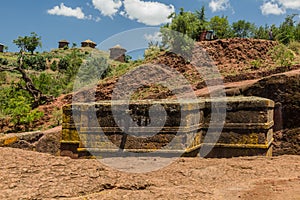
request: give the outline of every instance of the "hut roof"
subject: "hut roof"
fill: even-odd
[[[126,49],[122,47],[121,47],[119,44],[115,46],[109,49],[121,49],[126,50]]]
[[[66,40],[60,40],[59,43],[70,43]]]
[[[89,43],[96,44],[96,43],[88,39],[88,40],[83,41],[82,43]]]

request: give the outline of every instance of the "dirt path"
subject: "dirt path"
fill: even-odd
[[[263,78],[259,78],[261,79],[256,79],[240,81],[234,82],[224,83],[224,85],[220,87],[221,86],[211,86],[209,89],[206,87],[195,91],[195,95],[198,96],[207,96],[216,91],[222,89],[222,88],[226,90],[226,91],[231,90],[232,90],[233,93],[235,88],[236,89],[244,88],[254,84]],[[290,76],[300,73],[300,69],[296,69],[298,70],[293,70],[286,72],[270,75],[271,76],[285,75]]]
[[[55,157],[50,155],[16,149],[6,148],[0,148],[0,199],[72,199],[76,200],[93,199],[187,199],[268,199],[276,200],[288,199],[300,199],[300,156],[285,156],[269,158],[257,157],[250,157],[227,159],[180,158],[170,165],[157,171],[143,174],[136,174],[121,172],[105,166],[96,160],[74,160],[64,157]],[[126,159],[123,158],[125,162],[134,162],[134,158]]]

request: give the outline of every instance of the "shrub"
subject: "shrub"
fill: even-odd
[[[67,70],[70,64],[70,59],[68,57],[64,57],[62,58],[61,58],[58,64],[58,68],[60,71]]]
[[[288,48],[295,52],[297,55],[300,55],[300,42],[294,41],[293,41],[289,43]]]
[[[262,63],[261,59],[256,59],[258,60],[253,60],[250,62],[251,66],[251,69],[257,69],[261,68],[262,64]]]
[[[65,76],[63,75],[56,75],[42,72],[39,76],[33,75],[31,75],[31,78],[34,84],[42,93],[46,95],[50,95],[56,97],[60,95],[62,91],[66,88]]]
[[[145,59],[157,57],[155,56],[158,56],[161,51],[161,48],[157,45],[151,45],[147,50],[146,48],[144,55]]]
[[[46,58],[44,56],[40,55],[34,55],[30,56],[25,56],[23,61],[25,65],[25,69],[31,69],[39,71],[42,71],[46,69]]]
[[[292,65],[295,58],[294,53],[283,44],[279,44],[270,51],[269,50],[268,55],[270,55],[273,61],[280,65],[281,66],[290,67]]]
[[[8,61],[6,58],[0,58],[0,64],[3,65],[8,65],[9,62]]]
[[[55,61],[53,61],[50,66],[50,68],[52,71],[56,71],[58,67],[57,64],[57,62]]]
[[[83,84],[87,84],[94,83],[103,78],[106,77],[109,71],[108,63],[106,58],[99,56],[91,56],[85,63],[84,62],[78,72],[77,76],[79,81]]]
[[[3,84],[7,82],[7,73],[5,72],[0,72],[0,84]]]
[[[41,112],[36,109],[32,110],[31,105],[31,98],[22,90],[18,90],[15,88],[6,88],[1,90],[1,105],[0,107],[1,113],[5,114],[5,115],[10,117],[10,121],[14,126],[14,131],[17,131],[22,130],[22,126],[24,126],[26,131],[28,131],[30,127],[31,124],[35,121],[39,119],[43,116],[43,112]]]

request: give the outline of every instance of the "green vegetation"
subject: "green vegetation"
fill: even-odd
[[[239,20],[231,24],[230,25],[226,16],[215,16],[208,20],[205,15],[205,9],[203,6],[201,9],[194,12],[186,12],[182,7],[178,13],[173,13],[168,17],[173,20],[166,25],[162,26],[160,31],[162,36],[162,44],[165,50],[169,50],[177,54],[183,55],[188,62],[189,56],[193,48],[194,42],[199,40],[201,33],[205,30],[213,30],[216,37],[221,39],[237,37],[242,38],[248,38],[265,39],[276,40],[286,45],[296,42],[300,42],[300,23],[294,20],[297,15],[298,14],[288,15],[282,23],[278,27],[274,24],[270,26],[268,25],[257,27],[256,25],[245,20]],[[146,56],[148,56],[154,49],[150,46],[151,50],[148,50]],[[292,47],[296,53],[298,51],[295,45]],[[286,54],[284,60],[289,60],[288,56]],[[280,63],[283,64],[290,64],[288,63]]]
[[[244,20],[239,20],[239,21],[232,23],[232,30],[234,34],[235,37],[244,38],[250,38],[254,37],[255,29],[256,29],[255,24],[248,22]]]
[[[82,49],[78,48],[66,49],[59,49],[48,52],[39,53],[34,51],[36,47],[41,45],[40,38],[34,32],[30,36],[20,37],[13,42],[20,48],[20,53],[2,53],[0,59],[0,83],[1,81],[0,92],[1,97],[0,114],[1,118],[9,119],[11,125],[13,125],[13,131],[19,131],[30,130],[32,124],[43,116],[43,112],[36,110],[38,106],[52,101],[56,97],[62,94],[72,92],[77,73],[82,65],[85,69],[90,69],[85,72],[94,75],[99,71],[102,64],[97,62],[97,58],[92,58],[92,49]],[[85,68],[87,64],[86,59],[94,68]],[[102,75],[99,79],[104,78],[109,71],[105,71]],[[104,53],[98,53],[104,57],[109,57]],[[53,115],[59,115],[57,110]]]
[[[165,25],[161,28],[166,28],[170,30],[179,32],[186,35],[194,40],[198,40],[200,33],[204,30],[213,30],[218,38],[230,38],[234,37],[247,38],[270,39],[269,34],[270,30],[272,30],[273,38],[281,42],[282,43],[287,44],[293,41],[300,41],[300,21],[296,22],[295,17],[299,15],[297,14],[288,15],[282,23],[278,27],[274,24],[269,26],[270,25],[261,26],[257,27],[254,23],[249,22],[245,20],[239,20],[231,24],[230,25],[228,21],[227,16],[215,16],[208,20],[206,18],[205,13],[205,9],[203,6],[200,11],[196,10],[195,12],[186,12],[182,7],[178,13],[172,13],[169,17],[173,21]],[[165,39],[170,39],[170,37],[165,37]],[[167,40],[163,41],[163,42],[167,43]],[[163,31],[162,33],[163,37],[164,35]]]
[[[32,98],[25,91],[17,89],[16,87],[4,87],[6,88],[1,88],[0,93],[1,99],[0,110],[0,114],[6,116],[10,117],[11,120],[10,120],[14,127],[14,131],[22,130],[21,126],[24,126],[26,131],[28,131],[30,127],[31,123],[39,119],[43,116],[43,113],[37,110],[38,109],[33,109],[31,108],[31,104]]]
[[[291,51],[288,47],[283,44],[277,45],[274,49],[269,52],[269,54],[273,60],[274,61],[279,65],[281,66],[290,67],[292,65],[295,58],[293,51]]]
[[[228,17],[222,16],[223,17],[215,16],[210,19],[209,26],[210,29],[215,31],[216,36],[220,39],[232,37],[233,35],[233,31],[232,33],[231,27],[227,18]]]
[[[37,37],[39,36],[34,32],[32,32],[30,36],[25,36],[23,37],[19,36],[18,39],[12,41],[22,50],[20,51],[26,51],[31,52],[32,55],[37,47],[41,47],[42,45],[41,41],[41,37]]]
[[[252,70],[253,69],[259,69],[262,65],[262,60],[260,59],[255,59],[257,60],[253,60],[250,62]]]

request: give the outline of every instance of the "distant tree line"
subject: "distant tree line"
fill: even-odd
[[[274,39],[284,44],[287,44],[293,41],[300,41],[300,22],[296,22],[295,18],[297,14],[288,15],[284,20],[279,26],[274,25],[257,26],[256,24],[249,22],[245,20],[239,20],[230,24],[227,16],[215,16],[208,20],[205,15],[205,7],[203,6],[200,10],[196,10],[195,12],[184,11],[182,7],[178,13],[172,13],[169,17],[172,21],[162,27],[185,34],[194,40],[198,40],[200,35],[203,30],[213,30],[218,38],[220,39],[237,37],[242,38],[271,39],[270,38],[269,34],[272,30],[272,35]]]

